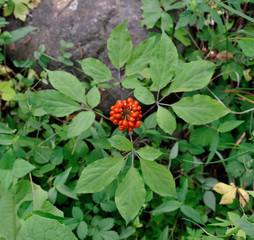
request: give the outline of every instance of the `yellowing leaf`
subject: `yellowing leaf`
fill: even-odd
[[[229,185],[220,182],[216,184],[215,185],[212,189],[218,193],[223,195],[221,199],[220,204],[229,204],[233,203],[233,199],[234,200],[236,196],[236,192],[237,190],[236,186],[232,183]]]
[[[223,195],[219,204],[229,204],[233,203],[234,198],[235,200],[237,188],[233,188],[232,186],[232,189],[228,192],[224,194]]]
[[[240,188],[238,188],[239,197],[239,201],[242,206],[244,207],[246,204],[246,202],[249,202],[249,195],[244,189]]]
[[[221,182],[220,182],[216,184],[215,184],[213,188],[213,190],[220,194],[224,194],[232,190],[234,187],[230,185],[225,184]]]

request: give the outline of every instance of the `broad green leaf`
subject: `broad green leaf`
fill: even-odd
[[[149,146],[148,146],[141,148],[135,151],[139,154],[139,156],[142,158],[146,160],[154,160],[158,158],[162,153],[160,150]]]
[[[241,218],[241,219],[236,220],[236,224],[250,237],[253,237],[254,235],[254,223],[249,222],[246,220]]]
[[[150,38],[142,42],[138,45],[136,47],[132,53],[130,58],[126,65],[125,75],[133,75],[140,72],[142,70],[148,65],[151,56],[155,41],[155,37],[151,38]]]
[[[197,90],[202,88],[206,86],[209,82],[210,81],[215,69],[215,65],[211,62],[203,60],[198,60],[200,61],[195,61],[188,63],[185,64],[181,70],[177,72],[172,84],[171,85],[168,94],[172,92],[184,92]]]
[[[73,99],[74,100],[81,102],[84,101],[85,91],[84,87],[83,86],[79,80],[73,75],[67,72],[63,71],[51,71],[47,70],[47,71],[51,85],[65,95]]]
[[[164,167],[166,166],[163,166],[153,161],[149,161],[141,159],[140,161],[141,165],[141,169],[145,180],[145,183],[155,192],[162,196],[176,196],[175,182],[172,175],[169,170]]]
[[[86,223],[83,221],[81,221],[78,226],[77,229],[77,234],[80,240],[81,238],[82,240],[86,238],[88,232],[88,228]]]
[[[172,32],[173,28],[173,21],[171,15],[165,12],[164,11],[161,15],[161,30],[164,32],[168,32],[168,33]]]
[[[86,97],[87,102],[89,106],[89,107],[93,108],[97,106],[100,102],[101,96],[99,91],[97,87],[93,87],[88,93]]]
[[[112,75],[110,71],[105,64],[98,60],[93,58],[87,58],[80,61],[78,61],[81,66],[84,73],[93,78],[94,82],[98,84],[104,82],[106,82],[112,79],[113,79]]]
[[[157,118],[157,122],[160,128],[164,130],[167,133],[172,134],[172,133],[176,128],[176,121],[173,115],[167,109],[160,106],[159,105],[156,117]]]
[[[254,39],[252,40],[238,40],[238,43],[244,54],[248,57],[253,57],[254,55],[254,51],[253,47]]]
[[[171,149],[169,157],[171,158],[169,159],[174,159],[178,156],[179,150],[179,142],[176,142]]]
[[[160,4],[158,0],[152,0],[154,1],[148,0],[142,0],[143,7],[142,5],[141,9],[143,10],[143,14],[142,15],[143,19],[141,22],[141,26],[142,26],[146,25],[147,29],[149,29],[153,28],[156,23],[160,18],[163,11],[160,6]]]
[[[133,89],[138,87],[142,87],[143,85],[143,83],[137,79],[138,78],[134,76],[130,76],[126,78],[125,78],[122,83],[123,87],[129,89]]]
[[[34,96],[37,102],[43,109],[46,113],[59,117],[63,117],[76,111],[80,110],[82,107],[74,101],[68,97],[57,91],[53,90],[41,90],[43,91],[35,92]]]
[[[180,208],[181,204],[180,202],[173,200],[169,200],[171,201],[167,201],[163,203],[154,209],[151,213],[154,215],[162,214],[174,211]]]
[[[210,145],[217,135],[218,134],[217,131],[211,128],[207,127],[199,127],[191,132],[189,142],[190,140],[190,144],[192,144],[196,146],[200,146],[204,147]]]
[[[24,176],[36,168],[35,166],[29,163],[29,162],[22,159],[16,159],[13,165],[12,172],[13,176],[17,178],[20,178]]]
[[[116,69],[120,69],[128,60],[130,56],[132,49],[132,45],[131,38],[128,32],[128,31],[125,20],[124,22],[115,28],[111,33],[107,43],[107,47],[109,51],[108,56],[112,63],[116,68]]]
[[[218,128],[218,131],[223,133],[228,132],[232,130],[240,125],[246,121],[238,120],[230,120],[232,121],[227,121],[223,123],[220,124]]]
[[[89,165],[83,170],[81,175],[78,181],[75,191],[78,193],[91,193],[98,192],[102,190],[116,178],[121,169],[123,161],[123,158],[119,157],[116,157],[112,158],[106,158],[98,160],[94,162]]]
[[[211,122],[224,116],[230,112],[230,110],[226,107],[217,101],[208,96],[204,95],[200,95],[198,94],[191,97],[185,97],[176,103],[172,105],[172,107],[176,114],[181,118],[188,123],[195,124],[203,124]]]
[[[132,219],[136,217],[142,206],[145,202],[145,190],[144,183],[142,178],[138,172],[134,167],[131,167],[128,172],[124,179],[119,185],[116,191],[115,198],[116,205],[122,217],[125,219],[126,223],[130,222]]]
[[[154,96],[147,88],[143,87],[137,87],[134,92],[134,94],[135,98],[139,100],[141,102],[146,105],[150,105],[154,103],[155,103],[155,99]]]
[[[95,120],[95,113],[91,111],[83,111],[76,115],[74,119],[73,119],[68,127],[68,131],[67,134],[69,138],[75,137],[77,136],[86,130],[89,129],[94,122]]]
[[[155,89],[159,90],[163,88],[169,83],[173,76],[177,64],[178,58],[178,54],[175,46],[170,38],[164,33],[163,33],[160,41],[154,49],[153,52],[151,59],[150,66],[150,73],[153,83]]]
[[[182,213],[188,217],[189,218],[200,224],[204,224],[204,222],[201,216],[195,209],[191,207],[186,205],[182,205],[180,209],[181,209]]]
[[[216,205],[216,199],[214,193],[211,191],[206,191],[203,196],[203,200],[206,205],[214,211],[215,211]]]
[[[22,226],[21,231],[26,239],[41,240],[57,239],[66,240],[77,240],[77,239],[69,227],[59,223],[57,220],[43,217],[36,215],[32,215],[34,216],[29,217],[26,221],[22,222]]]
[[[75,207],[75,205],[72,209],[72,216],[77,220],[80,222],[83,221],[84,215],[83,211],[78,207]]]
[[[20,226],[19,220],[16,216],[15,194],[13,189],[6,190],[0,183],[0,193],[1,191],[0,198],[0,237],[2,233],[8,240],[12,240],[16,239],[16,234]]]
[[[131,151],[133,149],[133,145],[126,137],[118,135],[115,135],[109,139],[109,141],[113,147],[119,150],[124,151]]]
[[[29,33],[33,31],[38,29],[38,28],[30,26],[31,27],[22,27],[10,32],[12,36],[12,41],[9,43],[12,43],[24,37]]]

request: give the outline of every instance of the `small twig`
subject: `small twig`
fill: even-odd
[[[237,191],[240,196],[241,196],[248,207],[252,214],[254,214],[254,212],[252,208],[248,202],[244,197],[239,190],[239,188],[237,188]],[[240,203],[240,205],[241,205],[241,204]]]
[[[72,138],[74,142],[74,144],[71,155],[73,155],[75,151],[77,144],[77,143],[74,138]]]
[[[80,59],[84,58],[83,57],[83,51],[80,43],[78,43],[78,45],[80,53]]]
[[[244,91],[240,90],[232,89],[233,90],[229,90],[219,91],[222,92],[236,92],[243,93],[249,95],[254,96],[254,94]]]
[[[233,148],[237,147],[237,145],[239,145],[242,141],[246,134],[246,132],[243,132],[243,133],[239,139],[238,139]]]
[[[32,37],[30,36],[22,43],[25,45],[26,45],[31,41]]]
[[[209,233],[203,228],[198,224],[195,222],[189,219],[183,218],[182,219],[190,222],[194,224],[200,228],[208,235],[213,237],[217,237]]]

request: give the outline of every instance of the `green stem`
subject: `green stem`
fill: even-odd
[[[228,10],[229,11],[230,11],[244,18],[249,21],[254,23],[254,19],[242,13],[227,5],[218,0],[212,0],[215,2],[219,5]]]

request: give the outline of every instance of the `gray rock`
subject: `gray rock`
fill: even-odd
[[[24,43],[28,37],[22,39],[15,43],[15,50],[8,52],[11,59],[20,61],[29,58],[33,59],[33,52],[39,49],[40,44],[45,44],[47,54],[55,58],[61,54],[59,41],[62,39],[67,42],[71,42],[75,45],[68,51],[73,55],[72,60],[79,60],[82,58],[93,57],[100,60],[109,66],[110,64],[107,54],[106,44],[111,31],[118,25],[123,22],[124,18],[127,18],[127,24],[134,46],[146,38],[147,32],[144,28],[140,28],[141,12],[140,8],[141,4],[141,0],[42,0],[39,7],[31,11],[25,23],[16,20],[12,20],[8,30],[12,30],[19,27],[30,26],[38,27],[38,31],[30,34],[31,38],[25,45]],[[58,69],[60,65],[53,62],[50,66],[51,69]],[[83,57],[81,55],[80,48],[82,49]]]

